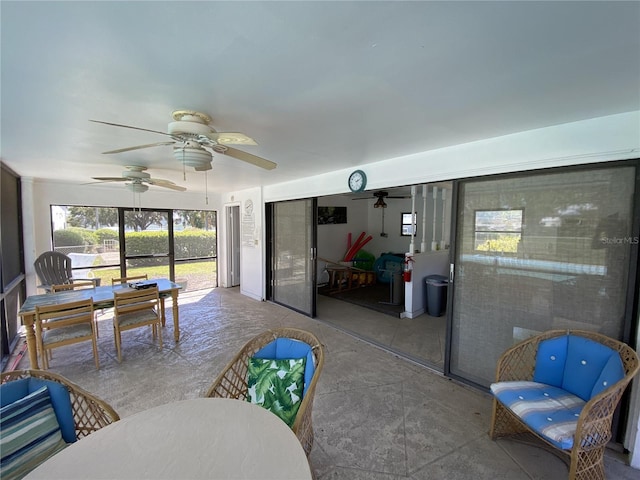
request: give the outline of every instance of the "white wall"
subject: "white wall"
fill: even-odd
[[[265,272],[264,266],[266,257],[265,244],[265,224],[264,205],[261,188],[253,188],[230,194],[223,194],[220,200],[223,206],[240,205],[240,211],[240,290],[242,294],[257,300],[264,300],[266,295]],[[219,223],[220,236],[218,244],[218,252],[220,263],[220,269],[219,278],[223,277],[227,267],[227,235],[224,218],[220,218]],[[250,201],[253,206],[252,212],[249,214],[246,207]],[[224,214],[224,207],[219,210]]]

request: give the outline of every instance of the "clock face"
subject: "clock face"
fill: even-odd
[[[245,203],[245,212],[247,215],[251,215],[253,212],[253,204],[252,200],[248,199]]]
[[[364,190],[366,186],[366,176],[364,172],[360,170],[356,170],[350,175],[348,183],[350,190],[354,192],[359,192]]]

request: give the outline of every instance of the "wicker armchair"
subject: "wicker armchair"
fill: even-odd
[[[303,330],[292,328],[278,328],[264,332],[250,340],[244,346],[226,366],[208,390],[205,397],[214,397],[231,398],[241,400],[247,400],[247,382],[249,359],[263,347],[278,338],[287,338],[301,341],[311,346],[315,363],[315,372],[311,382],[308,386],[292,427],[293,431],[301,443],[308,456],[313,446],[314,436],[312,422],[312,409],[314,396],[317,383],[324,364],[324,353],[322,345],[315,335]]]
[[[4,372],[0,375],[1,383],[5,383],[23,378],[31,377],[43,380],[56,382],[65,386],[69,392],[75,425],[75,431],[78,439],[86,436],[116,421],[121,420],[119,416],[112,407],[102,400],[60,375],[46,371],[38,370],[16,370],[14,371]]]
[[[525,441],[533,440],[537,445],[547,449],[561,458],[569,465],[569,480],[605,479],[604,466],[604,449],[612,437],[611,427],[613,415],[625,389],[639,368],[639,360],[635,351],[624,343],[594,332],[575,330],[553,330],[533,337],[519,343],[506,351],[498,361],[496,377],[496,382],[525,381],[532,381],[538,348],[542,341],[569,334],[586,338],[599,343],[619,353],[624,371],[624,377],[588,400],[580,412],[571,450],[563,450],[552,444],[528,426],[498,400],[494,398],[490,435],[492,439],[509,436]]]

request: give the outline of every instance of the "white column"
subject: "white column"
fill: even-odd
[[[416,188],[414,184],[411,188],[412,205],[411,212],[411,218],[412,230],[413,228],[413,219],[415,212],[415,204]],[[409,247],[409,252],[412,256],[415,252],[415,237],[416,231],[412,231],[411,239]]]
[[[437,203],[438,189],[435,185],[433,188],[433,226],[432,241],[431,250],[433,251],[437,250],[436,233],[436,227],[437,207]]]
[[[446,190],[444,187],[441,191],[442,209],[442,220],[441,237],[440,245],[443,250],[446,243],[445,239],[446,237]]]
[[[426,236],[427,220],[427,194],[428,190],[426,184],[423,184],[422,187],[423,209],[422,222],[422,238],[420,251],[422,253],[426,252],[427,248]]]

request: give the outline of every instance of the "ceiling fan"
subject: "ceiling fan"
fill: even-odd
[[[231,147],[228,145],[257,145],[256,141],[240,132],[218,132],[209,125],[213,119],[206,114],[190,110],[175,110],[172,115],[175,121],[169,123],[167,132],[163,132],[144,128],[96,120],[89,120],[92,122],[150,132],[171,137],[170,141],[159,142],[129,147],[103,152],[105,154],[112,154],[158,146],[173,146],[174,157],[185,166],[193,167],[197,171],[211,170],[212,151],[237,159],[268,170],[276,168],[277,164],[261,157]]]
[[[374,208],[387,208],[387,205],[384,200],[385,198],[390,199],[403,199],[412,198],[409,196],[390,196],[387,191],[380,190],[373,193],[373,198],[378,198],[374,205]],[[372,197],[358,197],[351,200],[368,200]]]
[[[150,174],[146,172],[147,168],[142,166],[126,166],[127,170],[122,172],[122,177],[91,177],[99,182],[96,183],[117,182],[125,182],[125,186],[134,193],[141,193],[145,192],[149,189],[149,185],[157,186],[178,191],[185,191],[186,188],[175,184],[174,182],[167,180],[151,178]]]

